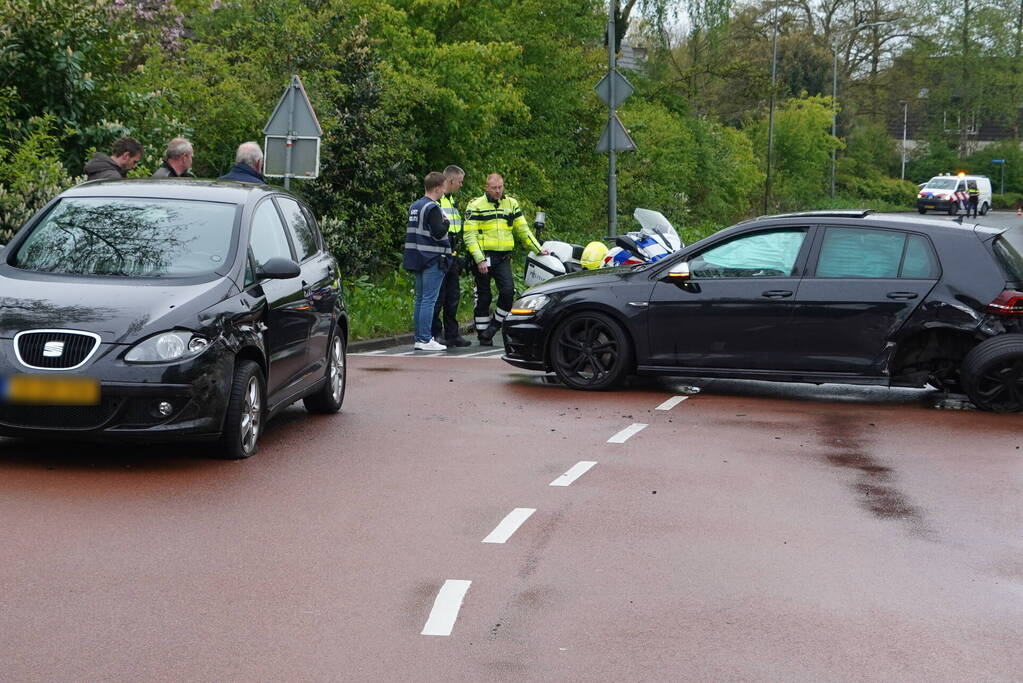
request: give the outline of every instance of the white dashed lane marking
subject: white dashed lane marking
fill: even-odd
[[[684,401],[687,400],[688,396],[675,396],[665,401],[656,408],[656,410],[665,411],[671,410],[675,406]]]
[[[647,424],[639,423],[635,423],[620,431],[608,439],[607,443],[623,443],[647,426]]]
[[[500,524],[481,542],[486,543],[504,544],[518,529],[536,510],[532,508],[516,508],[504,518]]]
[[[581,461],[567,471],[549,484],[551,486],[567,487],[598,463],[595,461]]]
[[[422,635],[449,636],[452,632],[465,596],[471,584],[469,580],[449,580],[445,581],[436,598],[429,617],[421,633]]]

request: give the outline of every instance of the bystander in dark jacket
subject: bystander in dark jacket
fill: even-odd
[[[256,142],[245,142],[240,145],[236,153],[236,162],[229,172],[218,179],[225,180],[265,184],[265,178],[262,173],[263,163],[263,157],[262,150]]]
[[[194,177],[191,171],[194,153],[192,144],[186,138],[174,138],[169,142],[164,155],[164,160],[161,166],[153,173],[152,178]]]
[[[141,145],[135,139],[128,137],[123,137],[114,142],[110,156],[97,151],[86,164],[84,168],[88,180],[111,179],[119,179],[125,177],[128,171],[132,170],[141,159],[143,152]]]

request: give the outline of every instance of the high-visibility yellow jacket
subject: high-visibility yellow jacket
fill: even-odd
[[[449,222],[449,235],[457,234],[462,231],[462,218],[455,204],[447,194],[440,199],[439,204],[445,217]]]
[[[517,200],[508,196],[495,203],[484,195],[469,202],[466,208],[466,214],[463,229],[463,238],[465,246],[477,264],[485,261],[485,251],[510,251],[514,249],[516,238],[522,245],[540,251],[540,245],[527,224]]]

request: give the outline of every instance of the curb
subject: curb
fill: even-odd
[[[349,342],[346,351],[350,353],[362,353],[396,346],[407,345],[412,346],[414,337],[412,333],[404,334]],[[474,328],[471,323],[466,323],[461,326],[461,334],[471,334]]]
[[[360,353],[402,345],[412,345],[413,336],[410,332],[409,334],[378,338],[361,340],[348,343],[347,352],[352,353]]]

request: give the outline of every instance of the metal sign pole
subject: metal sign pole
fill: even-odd
[[[286,147],[285,174],[284,183],[285,189],[290,189],[290,180],[293,174],[292,163],[292,154],[294,137],[295,119],[295,98],[298,96],[296,91],[297,87],[296,77],[293,77],[291,84],[291,90],[289,100],[289,120],[288,131],[285,145]]]
[[[615,19],[614,15],[616,0],[611,0],[609,11],[608,34],[609,75],[613,76],[609,80],[609,115],[608,122],[609,144],[609,161],[608,182],[609,204],[609,238],[614,239],[617,235],[617,195],[615,121],[616,117],[615,90],[616,55],[615,50]]]

